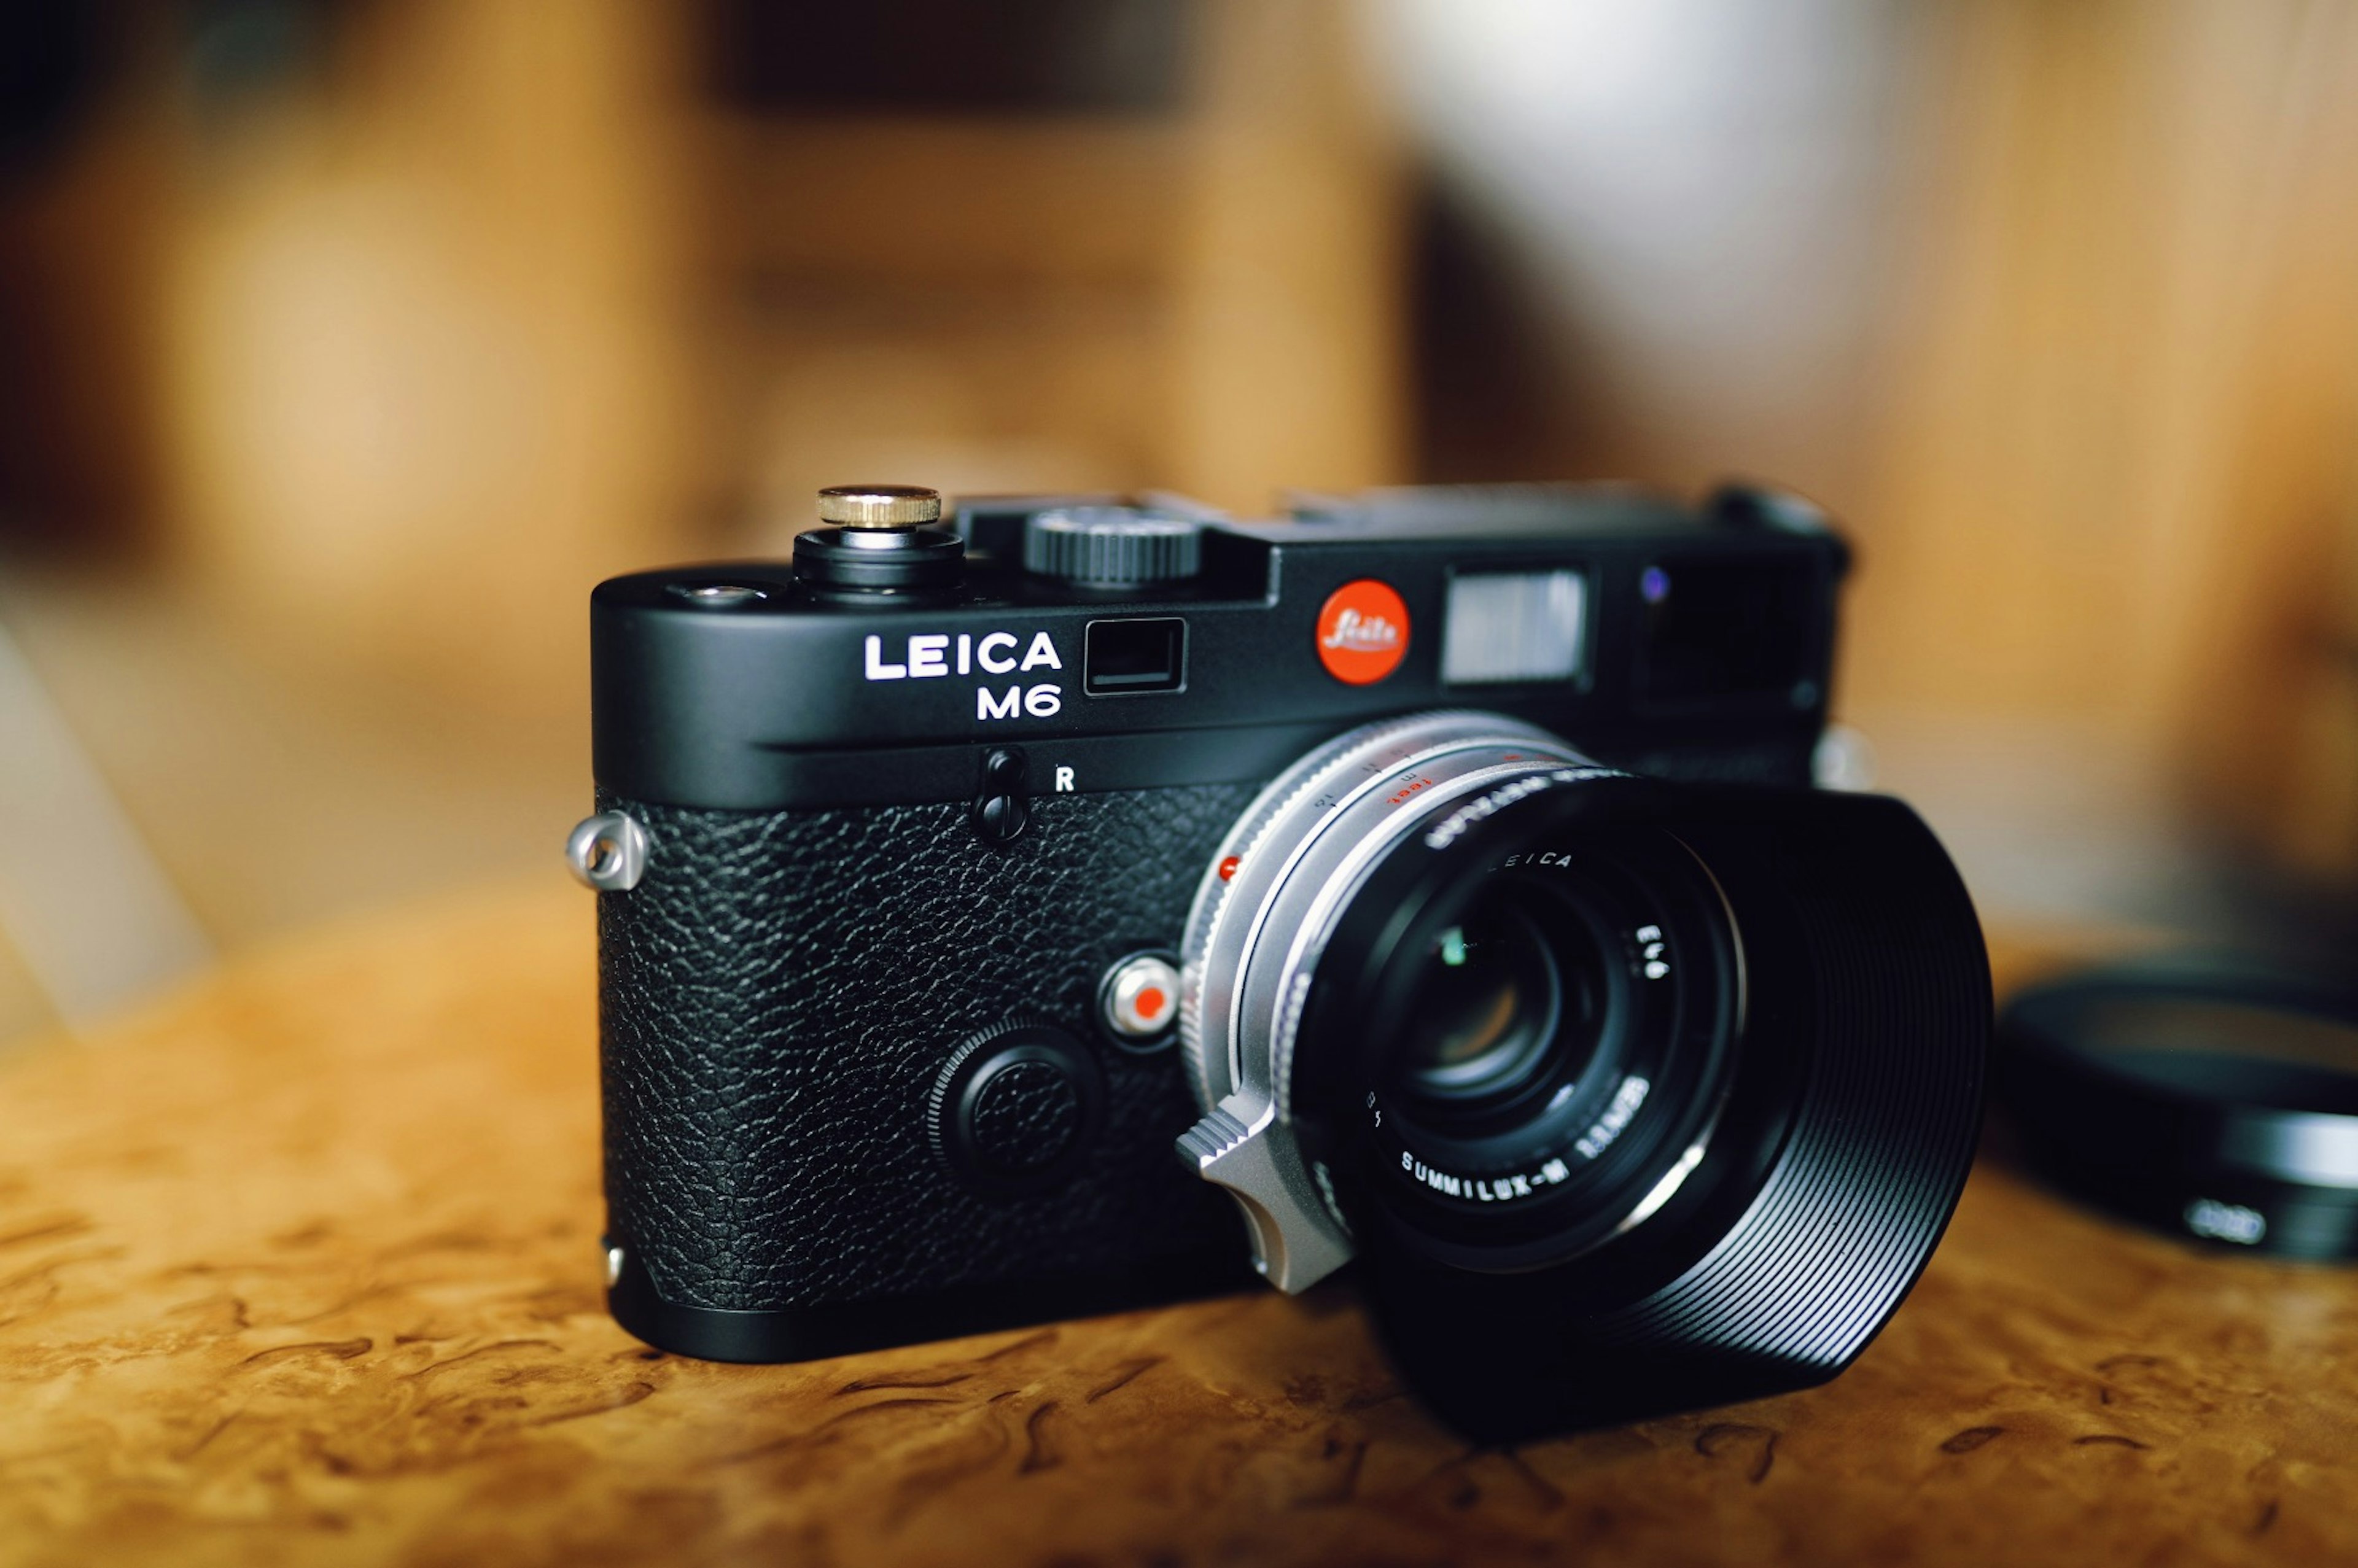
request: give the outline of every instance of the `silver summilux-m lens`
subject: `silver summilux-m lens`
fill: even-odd
[[[1181,1042],[1203,1118],[1178,1141],[1183,1158],[1238,1201],[1263,1275],[1298,1292],[1349,1261],[1391,1352],[1413,1384],[1460,1429],[1498,1440],[1802,1386],[1832,1376],[1874,1336],[1923,1266],[1956,1199],[1974,1146],[1988,1023],[1987,968],[1970,902],[1934,838],[1901,804],[1879,797],[1642,777],[1599,764],[1558,737],[1498,713],[1444,710],[1364,726],[1305,755],[1255,800],[1206,869],[1183,940]]]
[[[1638,1223],[1660,1206],[1699,1159],[1726,1091],[1743,1008],[1741,960],[1725,905],[1704,869],[1668,833],[1632,828],[1606,845],[1567,832],[1507,864],[1471,866],[1412,907],[1369,889],[1401,861],[1430,863],[1476,825],[1541,795],[1630,782],[1541,730],[1491,713],[1440,712],[1360,729],[1311,753],[1273,784],[1238,824],[1198,892],[1184,946],[1182,1045],[1206,1117],[1181,1144],[1202,1174],[1237,1195],[1264,1275],[1289,1292],[1303,1289],[1352,1256],[1351,1227],[1338,1198],[1330,1152],[1307,1141],[1296,1098],[1309,1082],[1350,1078],[1358,1131],[1378,1149],[1393,1205],[1439,1254],[1473,1267],[1524,1268],[1572,1255]],[[1387,932],[1384,970],[1339,983],[1385,993],[1384,1029],[1355,1029],[1342,1041],[1304,1039],[1314,980],[1366,957],[1330,950],[1372,911]]]

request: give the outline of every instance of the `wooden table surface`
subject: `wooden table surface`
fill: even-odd
[[[14,1564],[539,1562],[709,1563],[1709,1563],[2358,1561],[2358,1274],[2209,1256],[2082,1216],[1985,1161],[1941,1253],[1889,1329],[1848,1374],[1822,1390],[1504,1451],[1469,1451],[1400,1395],[1344,1288],[1289,1300],[1271,1292],[794,1367],[726,1367],[669,1357],[629,1339],[601,1311],[590,907],[575,888],[535,884],[352,925],[246,960],[88,1043],[39,1043],[0,1057],[0,1561]]]

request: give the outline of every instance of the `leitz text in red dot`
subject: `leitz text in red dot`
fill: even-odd
[[[1217,865],[1217,873],[1218,879],[1224,882],[1230,881],[1238,868],[1240,861],[1238,857],[1230,856],[1223,859]]]
[[[1325,600],[1315,627],[1318,655],[1329,673],[1347,684],[1368,686],[1391,675],[1404,658],[1409,643],[1410,618],[1403,600],[1389,584],[1368,578],[1345,584]]]

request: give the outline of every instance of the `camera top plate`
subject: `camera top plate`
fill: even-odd
[[[1046,793],[1242,781],[1271,776],[1309,745],[1356,722],[1440,706],[1480,706],[1565,733],[1598,758],[1641,772],[1803,783],[1825,713],[1837,591],[1848,552],[1814,507],[1774,492],[1726,489],[1699,505],[1626,486],[1512,486],[1297,497],[1287,518],[1237,522],[1174,497],[1145,498],[1152,509],[1201,524],[1195,576],[1118,588],[1082,586],[1024,569],[1022,530],[1037,514],[1109,503],[1090,496],[979,498],[957,508],[965,563],[955,590],[923,597],[815,591],[785,561],[725,562],[621,576],[597,588],[591,604],[594,759],[599,787],[620,799],[738,810],[877,805],[969,799],[983,750],[1020,744]]]

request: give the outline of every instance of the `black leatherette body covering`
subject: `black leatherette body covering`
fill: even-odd
[[[676,808],[600,795],[600,808],[627,810],[649,830],[654,849],[639,886],[599,896],[606,1188],[612,1230],[635,1251],[665,1300],[709,1310],[760,1311],[906,1296],[979,1282],[1100,1271],[1207,1245],[1246,1247],[1239,1220],[1225,1196],[1184,1170],[1171,1146],[1196,1116],[1175,1048],[1137,1056],[1104,1041],[1091,1020],[1095,986],[1110,960],[1141,947],[1175,948],[1197,877],[1257,786],[1244,784],[1036,797],[1029,832],[1006,849],[978,843],[962,805],[763,813]],[[1049,1193],[1004,1198],[979,1194],[940,1162],[925,1136],[926,1094],[949,1054],[973,1032],[1023,1013],[1044,1015],[1098,1054],[1109,1089],[1104,1127],[1070,1182]]]

